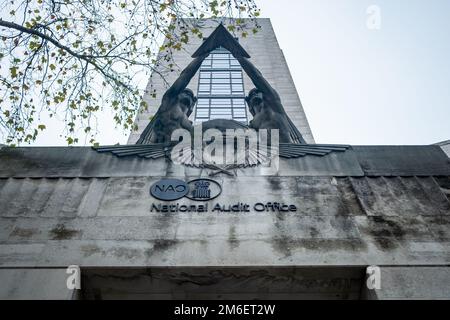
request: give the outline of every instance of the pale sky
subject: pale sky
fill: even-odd
[[[288,63],[312,130],[317,143],[376,144],[431,144],[450,138],[450,1],[446,0],[279,0],[256,0],[262,10],[262,16],[270,18]],[[103,144],[127,143],[127,134],[114,127],[106,112],[99,120],[99,130],[98,141]],[[46,131],[34,145],[66,145],[64,138],[59,136],[62,132],[62,127],[53,120]],[[366,11],[370,5],[376,5],[381,11],[380,30],[370,30],[366,23],[369,16]]]
[[[285,55],[316,141],[318,143],[380,144],[430,144],[450,139],[450,0],[294,0],[264,0],[259,2],[264,17],[269,17]],[[377,5],[381,11],[381,30],[369,30],[366,25],[368,17],[366,10],[371,5]]]

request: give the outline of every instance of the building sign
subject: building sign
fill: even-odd
[[[213,180],[209,179],[197,179],[189,182],[188,181],[189,191],[186,197],[192,200],[199,201],[208,201],[217,198],[221,194],[222,190],[221,185],[217,182]]]
[[[150,191],[151,195],[158,200],[169,201],[177,200],[185,197],[191,200],[198,201],[209,201],[218,197],[222,192],[222,186],[216,181],[209,179],[197,179],[187,182],[177,179],[162,179],[151,186]],[[203,204],[182,204],[178,203],[166,204],[152,204],[149,212],[177,213],[190,212],[202,212],[225,213],[229,212],[236,213],[243,213],[252,211],[259,212],[297,212],[297,206],[276,202],[259,202],[252,204],[240,202],[232,205],[226,205],[218,203],[214,204],[207,203]]]
[[[177,179],[162,179],[152,185],[150,189],[150,193],[155,199],[166,201],[172,201],[180,199],[186,196],[188,198],[195,201],[208,201],[218,197],[222,191],[221,185],[216,181],[209,179],[197,179],[187,182]]]
[[[177,179],[162,179],[151,186],[150,191],[151,195],[157,199],[165,201],[171,201],[180,199],[187,195],[189,191],[189,188],[187,183],[181,180]]]
[[[252,204],[244,203],[239,203],[232,205],[225,205],[220,203],[212,204],[193,204],[189,205],[177,203],[173,204],[152,204],[149,212],[176,213],[190,213],[194,212],[201,213],[211,212],[216,213],[247,213],[252,211],[259,212],[269,212],[280,213],[297,212],[297,208],[295,205],[291,205],[275,202],[260,202]]]

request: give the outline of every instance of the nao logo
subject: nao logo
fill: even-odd
[[[150,189],[151,195],[159,200],[170,201],[181,199],[182,197],[186,196],[189,190],[187,183],[181,180],[175,179],[164,179],[154,183]]]
[[[222,193],[222,188],[220,184],[213,180],[209,179],[196,179],[188,182],[189,190],[187,197],[192,200],[199,201],[208,201],[216,198]]]
[[[165,201],[174,201],[186,197],[192,200],[199,201],[209,201],[219,196],[222,191],[221,185],[215,181],[210,179],[197,179],[187,182],[177,179],[161,179],[150,187],[150,194],[157,199]]]

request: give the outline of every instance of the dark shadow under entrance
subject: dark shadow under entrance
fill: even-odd
[[[234,300],[247,299],[251,300],[304,299],[361,299],[364,292],[363,287],[365,276],[365,268],[359,267],[266,267],[262,268],[254,267],[237,267],[229,268],[225,267],[209,268],[159,267],[155,268],[92,268],[82,269],[82,288],[81,299],[151,299],[204,300],[213,299]]]

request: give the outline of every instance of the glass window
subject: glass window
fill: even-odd
[[[213,119],[232,119],[246,123],[248,122],[245,100],[242,69],[238,61],[225,49],[220,47],[212,52],[201,65],[198,90],[198,100],[195,115],[195,122],[201,122]]]
[[[209,105],[209,100],[207,99],[199,99],[198,102],[199,105]]]

